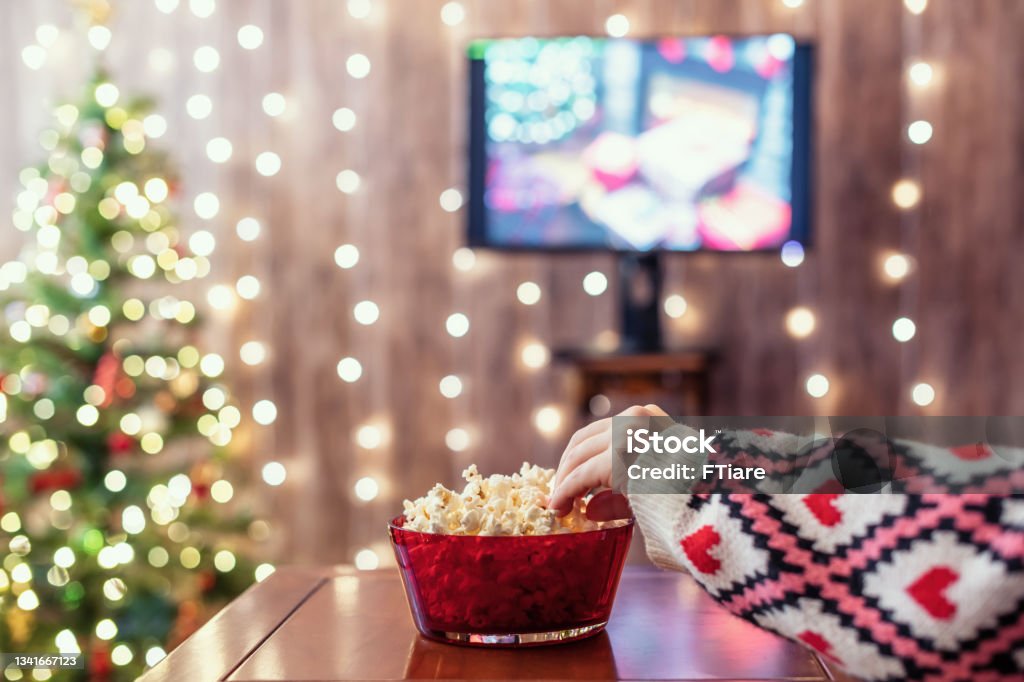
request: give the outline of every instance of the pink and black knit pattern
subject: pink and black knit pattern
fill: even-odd
[[[647,540],[649,553],[658,565],[688,570],[716,600],[738,616],[804,645],[853,674],[871,680],[1024,680],[1024,497],[979,494],[864,495],[831,493],[808,494],[629,495]]]

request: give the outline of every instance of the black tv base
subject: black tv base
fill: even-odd
[[[661,311],[662,269],[659,254],[621,253],[619,257],[620,344],[618,349],[619,353],[641,353],[662,351],[664,347],[661,334]]]

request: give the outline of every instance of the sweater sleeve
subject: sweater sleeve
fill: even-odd
[[[934,680],[1024,679],[1024,497],[984,494],[846,494],[830,492],[814,494],[711,493],[707,494],[634,493],[628,495],[652,561],[662,568],[688,571],[716,601],[740,617],[809,648],[828,662],[867,680],[929,679]]]

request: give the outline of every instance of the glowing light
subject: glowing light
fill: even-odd
[[[282,93],[272,92],[267,94],[263,97],[262,104],[263,111],[269,116],[276,117],[280,116],[285,112],[287,104],[285,99]]]
[[[252,50],[259,48],[263,44],[264,38],[263,31],[257,26],[251,24],[247,24],[239,28],[237,35],[237,39],[239,44],[243,49]]]
[[[41,24],[36,29],[35,34],[37,42],[45,48],[51,48],[59,36],[59,29],[52,24]]]
[[[916,333],[916,325],[912,320],[906,317],[901,317],[894,321],[892,328],[893,337],[899,342],[904,343],[912,339]]]
[[[465,10],[461,3],[453,1],[445,4],[442,8],[440,13],[442,22],[449,26],[455,26],[461,23],[465,18]]]
[[[805,307],[797,307],[790,310],[786,316],[785,323],[788,333],[795,338],[804,338],[810,335],[814,330],[816,326],[816,321],[815,316],[811,310]]]
[[[440,380],[439,385],[440,393],[446,398],[452,399],[459,396],[463,390],[463,385],[461,379],[455,375],[447,375]]]
[[[467,449],[470,444],[470,437],[468,432],[462,428],[453,428],[448,431],[445,436],[445,443],[448,448],[455,452],[461,452]]]
[[[369,73],[371,69],[370,61],[364,54],[357,53],[350,56],[346,61],[346,69],[350,76],[357,79],[365,78]]]
[[[157,203],[164,201],[168,197],[169,189],[167,183],[161,178],[155,177],[147,180],[144,186],[144,191],[146,195],[152,202]]]
[[[264,465],[262,469],[262,478],[267,485],[274,486],[280,486],[285,482],[287,474],[284,465],[276,461],[271,461]]]
[[[542,293],[540,287],[535,283],[531,281],[521,283],[518,287],[516,294],[519,301],[525,305],[533,305],[540,301]]]
[[[361,178],[354,170],[346,169],[338,173],[336,177],[336,186],[342,193],[351,194],[357,191],[361,183]]]
[[[144,530],[146,525],[145,516],[140,507],[131,504],[122,511],[122,527],[127,534],[139,534]]]
[[[245,365],[254,366],[259,365],[265,361],[267,354],[264,344],[257,341],[248,341],[241,346],[239,352],[240,358]]]
[[[83,405],[76,411],[76,418],[83,426],[92,426],[96,424],[99,418],[99,413],[95,406],[89,405]]]
[[[340,378],[347,383],[353,383],[361,377],[363,372],[361,364],[355,358],[349,357],[345,357],[340,360],[337,365],[337,372]]]
[[[381,431],[378,427],[371,425],[364,425],[357,430],[356,437],[356,441],[360,447],[370,450],[378,448],[383,443],[383,435]]]
[[[257,219],[250,217],[240,219],[236,225],[236,233],[241,240],[248,242],[252,242],[258,238],[262,227]]]
[[[201,94],[197,94],[189,97],[186,103],[186,110],[189,116],[196,120],[201,120],[207,118],[212,112],[213,106],[212,101],[207,95]]]
[[[600,295],[606,291],[608,286],[608,280],[604,274],[598,271],[594,271],[587,274],[583,280],[583,288],[586,293],[592,296],[596,296]]]
[[[377,304],[368,300],[358,302],[354,307],[353,314],[355,319],[359,324],[366,325],[373,325],[379,318],[380,313]]]
[[[793,241],[788,241],[783,244],[780,253],[782,263],[788,267],[795,268],[802,264],[805,258],[805,252],[803,246],[799,242]]]
[[[332,116],[332,122],[335,128],[342,132],[347,132],[353,129],[356,124],[357,120],[356,114],[349,108],[340,108],[335,110]]]
[[[119,97],[119,91],[116,86],[109,82],[105,82],[98,85],[93,93],[96,101],[100,106],[107,107],[112,107],[117,101]]]
[[[202,358],[199,364],[200,370],[204,376],[215,378],[223,373],[225,365],[223,358],[219,354],[213,353],[209,353]]]
[[[379,486],[376,480],[371,477],[363,477],[358,480],[354,486],[355,495],[362,501],[370,501],[376,498],[379,493]]]
[[[449,316],[446,321],[446,330],[452,337],[459,338],[464,336],[468,333],[470,325],[468,317],[462,313],[454,313]]]
[[[917,205],[921,197],[921,189],[918,183],[909,179],[901,179],[894,184],[892,190],[892,199],[895,205],[902,209],[909,209]]]
[[[804,4],[804,0],[782,0],[782,4],[786,7],[792,9],[796,9],[800,7]]]
[[[271,424],[277,419],[277,409],[275,404],[271,400],[264,399],[256,402],[253,406],[252,411],[253,418],[258,424],[266,426]]]
[[[140,440],[140,446],[142,450],[148,454],[158,454],[163,448],[163,439],[161,435],[156,433],[146,433]]]
[[[212,499],[219,503],[226,503],[232,499],[234,491],[231,482],[221,479],[212,483],[210,487],[210,494]]]
[[[73,551],[70,547],[64,546],[59,548],[54,552],[53,559],[54,564],[62,568],[69,568],[77,561]]]
[[[232,571],[236,565],[236,558],[234,554],[227,550],[220,550],[215,554],[213,563],[216,570],[225,573]]]
[[[232,143],[227,139],[223,137],[214,137],[206,144],[206,152],[209,159],[215,163],[225,163],[231,158],[233,150]]]
[[[22,60],[29,69],[38,70],[44,65],[47,57],[47,51],[42,46],[35,44],[26,46],[22,49],[21,54]]]
[[[255,165],[257,172],[266,177],[270,177],[276,175],[279,171],[281,167],[281,159],[276,153],[268,151],[260,153],[256,158]]]
[[[95,632],[97,637],[102,640],[108,640],[112,639],[117,635],[118,629],[113,620],[107,618],[98,622],[95,628]]]
[[[127,479],[124,473],[118,470],[109,471],[104,478],[104,484],[107,489],[112,492],[120,492],[126,487]]]
[[[562,413],[558,407],[549,405],[541,408],[534,414],[534,423],[537,429],[542,433],[550,435],[558,432],[562,425]]]
[[[258,565],[254,572],[254,577],[257,582],[262,582],[275,572],[275,567],[268,563]]]
[[[913,387],[911,395],[913,402],[919,406],[924,407],[930,405],[935,399],[935,390],[929,383],[919,383]]]
[[[94,25],[89,28],[87,32],[87,39],[90,45],[95,49],[99,51],[105,50],[109,45],[112,37],[112,33],[107,27],[100,25]]]
[[[335,261],[339,268],[345,269],[349,269],[355,266],[359,261],[360,254],[358,248],[351,244],[343,244],[336,249],[334,255]]]
[[[244,299],[249,300],[255,299],[260,293],[261,289],[261,285],[259,281],[255,276],[249,275],[245,275],[236,282],[236,290],[239,296]]]
[[[538,369],[546,366],[549,361],[550,353],[546,346],[538,342],[530,342],[523,347],[521,353],[521,359],[524,365],[532,369]]]
[[[201,46],[194,51],[193,56],[193,62],[197,70],[204,73],[209,73],[215,71],[218,67],[220,63],[220,56],[218,51],[212,46]]]
[[[923,145],[931,139],[933,134],[933,128],[931,124],[924,120],[918,120],[913,122],[909,125],[907,130],[908,138],[915,144]]]
[[[619,38],[624,36],[629,32],[630,24],[628,18],[621,14],[613,14],[606,19],[605,26],[606,31],[609,36]]]
[[[663,307],[666,314],[672,318],[680,318],[687,312],[688,304],[686,300],[682,295],[674,294],[667,297],[664,302]]]
[[[910,271],[910,261],[908,257],[902,254],[892,254],[886,258],[883,265],[883,269],[886,275],[891,279],[897,281],[902,279],[908,275]]]
[[[235,301],[235,296],[232,290],[227,285],[214,285],[207,293],[207,301],[215,310],[227,310],[231,308]]]
[[[462,272],[467,272],[473,269],[476,262],[476,256],[472,249],[465,247],[460,247],[453,253],[452,258],[453,267]]]
[[[827,377],[821,374],[812,374],[806,381],[806,390],[809,395],[815,398],[819,398],[823,397],[828,393],[830,385]]]
[[[197,18],[207,18],[212,15],[215,10],[215,0],[189,0],[189,9]]]
[[[379,558],[373,550],[368,548],[358,551],[355,557],[355,565],[358,570],[376,570],[379,566]]]
[[[18,608],[24,611],[31,611],[37,609],[40,603],[38,597],[34,591],[29,589],[21,593],[16,601]]]
[[[145,656],[146,665],[152,667],[156,665],[166,657],[166,652],[160,646],[155,646],[147,649]]]
[[[357,19],[364,19],[368,17],[371,11],[371,5],[370,0],[348,0],[347,7],[350,16]]]
[[[111,650],[111,661],[118,666],[124,666],[130,664],[134,657],[131,649],[126,644],[119,644]]]
[[[445,212],[454,212],[459,210],[463,204],[463,197],[460,191],[454,188],[448,188],[441,193],[439,200],[440,205]]]
[[[904,4],[907,10],[913,14],[918,15],[922,14],[926,9],[928,4],[928,0],[904,0]]]
[[[931,81],[933,77],[933,68],[928,62],[919,61],[912,64],[908,70],[908,77],[916,86],[923,87],[927,86]]]

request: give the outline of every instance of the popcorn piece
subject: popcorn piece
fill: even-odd
[[[484,478],[475,465],[471,465],[461,474],[467,483],[461,493],[450,490],[438,483],[425,496],[412,501],[404,500],[405,528],[421,532],[464,535],[543,535],[586,531],[601,528],[601,524],[586,518],[584,505],[577,499],[572,511],[564,517],[558,518],[553,511],[546,508],[546,501],[551,492],[555,471],[524,462],[518,472],[508,476],[497,474]]]

